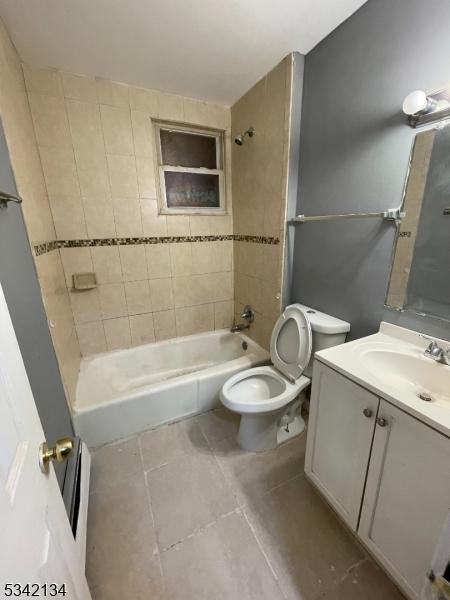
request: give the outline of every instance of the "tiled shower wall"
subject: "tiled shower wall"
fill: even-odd
[[[85,355],[230,326],[233,320],[233,257],[231,195],[230,109],[224,107],[118,83],[24,65],[24,72],[35,130],[61,257],[81,351]],[[151,117],[221,129],[225,131],[226,157],[227,216],[158,216]],[[88,291],[72,290],[72,273],[95,271],[99,287]]]
[[[259,343],[268,349],[273,326],[281,310],[281,296],[283,272],[283,258],[286,228],[287,184],[293,56],[289,55],[244,95],[231,109],[232,135],[237,135],[252,125],[255,130],[254,138],[246,139],[243,146],[233,145],[232,154],[233,176],[233,217],[235,234],[247,234],[262,237],[264,242],[271,238],[275,243],[250,243],[243,241],[234,241],[235,318],[239,322],[243,306],[250,303],[256,313],[256,318],[248,333]]]
[[[55,230],[30,111],[20,59],[10,39],[2,21],[0,19],[0,113],[4,129],[17,188],[19,194],[23,199],[22,208],[29,238],[32,246],[43,241],[51,242],[56,239]],[[80,362],[80,352],[70,303],[59,252],[54,250],[35,258],[37,271],[47,315],[51,325],[50,329],[67,397],[73,401]]]

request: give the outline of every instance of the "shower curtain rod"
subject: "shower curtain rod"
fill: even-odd
[[[385,220],[393,221],[397,222],[404,218],[406,213],[402,212],[400,208],[393,209],[388,209],[387,211],[379,212],[355,213],[311,216],[299,215],[289,221],[292,224],[303,223],[317,221],[324,221],[345,219],[366,218],[381,218]]]

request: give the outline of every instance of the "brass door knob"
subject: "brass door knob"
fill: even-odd
[[[51,461],[55,460],[58,462],[62,462],[70,456],[73,450],[73,440],[70,438],[63,438],[56,441],[56,443],[54,447],[49,448],[46,442],[44,442],[40,445],[39,452],[39,465],[42,472],[47,473],[49,469],[49,465]]]

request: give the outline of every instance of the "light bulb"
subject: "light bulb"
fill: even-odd
[[[433,111],[436,105],[436,101],[428,97],[425,92],[420,90],[416,90],[409,94],[405,99],[403,103],[403,111],[406,115],[410,115],[425,114]]]

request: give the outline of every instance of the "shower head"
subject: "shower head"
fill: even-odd
[[[245,138],[246,135],[251,138],[254,134],[255,132],[253,127],[251,126],[245,131],[241,134],[235,137],[234,141],[238,146],[242,146],[244,144]]]

